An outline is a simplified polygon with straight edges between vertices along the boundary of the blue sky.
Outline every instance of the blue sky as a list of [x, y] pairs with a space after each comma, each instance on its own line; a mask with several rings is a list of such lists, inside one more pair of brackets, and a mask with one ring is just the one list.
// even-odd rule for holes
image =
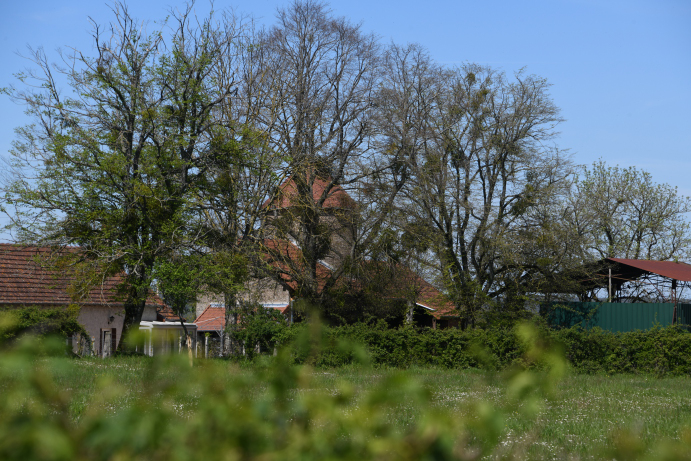
[[[611, 165], [634, 166], [651, 172], [655, 180], [677, 186], [685, 196], [691, 193], [691, 0], [610, 1], [606, 0], [366, 1], [330, 1], [333, 12], [363, 26], [363, 30], [379, 35], [383, 42], [417, 42], [426, 47], [437, 61], [449, 65], [471, 62], [489, 65], [510, 73], [524, 67], [529, 72], [547, 78], [553, 85], [551, 93], [566, 120], [560, 127], [561, 135], [556, 141], [559, 147], [570, 150], [577, 164], [590, 164], [601, 157]], [[110, 3], [79, 0], [49, 1], [43, 0], [2, 1], [0, 20], [0, 87], [14, 83], [13, 73], [24, 69], [29, 63], [15, 54], [25, 50], [27, 45], [44, 47], [54, 59], [58, 57], [54, 49], [72, 46], [91, 53], [89, 16], [102, 25], [111, 19]], [[0, 95], [0, 156], [5, 156], [14, 138], [13, 128], [28, 122], [21, 107]], [[229, 2], [216, 0], [215, 9], [234, 8], [237, 12], [254, 16], [262, 24], [272, 24], [277, 7], [289, 5], [288, 1], [262, 0]], [[151, 22], [165, 17], [167, 9], [183, 3], [170, 0], [148, 0], [144, 2], [130, 2], [130, 12], [137, 18]], [[208, 2], [199, 1], [196, 8], [202, 14], [210, 9]], [[7, 240], [7, 234], [0, 234], [0, 240]], [[7, 222], [0, 216], [0, 227]]]

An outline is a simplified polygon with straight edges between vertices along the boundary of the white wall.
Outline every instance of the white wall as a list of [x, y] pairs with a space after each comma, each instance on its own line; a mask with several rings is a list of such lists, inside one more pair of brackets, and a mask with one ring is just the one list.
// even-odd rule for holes
[[[85, 327], [91, 339], [93, 337], [94, 353], [100, 356], [100, 339], [101, 329], [116, 328], [116, 336], [117, 344], [119, 344], [121, 338], [124, 322], [124, 309], [121, 307], [109, 307], [98, 305], [89, 305], [81, 307], [78, 321]], [[142, 321], [156, 321], [156, 309], [152, 306], [147, 306], [144, 311], [142, 317]], [[114, 316], [114, 320], [110, 322], [110, 316]]]

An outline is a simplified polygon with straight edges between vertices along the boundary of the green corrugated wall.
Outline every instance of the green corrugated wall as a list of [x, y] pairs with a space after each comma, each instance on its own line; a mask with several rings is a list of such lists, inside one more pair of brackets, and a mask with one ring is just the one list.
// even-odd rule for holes
[[685, 326], [687, 329], [691, 329], [691, 304], [678, 304], [677, 312], [678, 316], [678, 324]]
[[[590, 302], [586, 303], [570, 302], [568, 303], [551, 303], [547, 310], [546, 315], [549, 323], [554, 326], [567, 327], [579, 324], [585, 328], [597, 327], [614, 332], [623, 332], [635, 330], [647, 330], [658, 324], [664, 327], [673, 324], [674, 303], [600, 303]], [[678, 318], [678, 324], [686, 326], [691, 325], [691, 304], [679, 304], [677, 308]]]

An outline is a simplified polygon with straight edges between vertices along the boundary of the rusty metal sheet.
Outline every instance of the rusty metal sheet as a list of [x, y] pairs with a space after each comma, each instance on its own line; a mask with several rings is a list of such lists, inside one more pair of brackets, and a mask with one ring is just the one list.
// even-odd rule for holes
[[607, 258], [607, 260], [620, 264], [632, 267], [637, 269], [680, 281], [684, 281], [691, 282], [691, 265], [682, 262], [666, 261], [658, 261], [640, 260], [617, 258]]

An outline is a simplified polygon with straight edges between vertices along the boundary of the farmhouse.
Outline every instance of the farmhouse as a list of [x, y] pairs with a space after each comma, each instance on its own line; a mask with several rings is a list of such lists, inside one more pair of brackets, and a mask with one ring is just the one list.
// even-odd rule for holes
[[[116, 349], [121, 337], [124, 319], [124, 306], [122, 300], [117, 296], [116, 289], [119, 280], [115, 278], [106, 279], [98, 286], [92, 288], [81, 296], [75, 296], [72, 285], [76, 277], [67, 269], [58, 271], [47, 266], [56, 253], [52, 249], [10, 244], [0, 244], [0, 307], [11, 308], [27, 306], [50, 307], [66, 307], [73, 305], [80, 307], [78, 321], [84, 326], [89, 336], [93, 353], [103, 357], [108, 356]], [[158, 314], [164, 307], [163, 303], [157, 296], [151, 296], [147, 302], [142, 320], [150, 322], [162, 320]], [[78, 251], [77, 247], [62, 251]]]

